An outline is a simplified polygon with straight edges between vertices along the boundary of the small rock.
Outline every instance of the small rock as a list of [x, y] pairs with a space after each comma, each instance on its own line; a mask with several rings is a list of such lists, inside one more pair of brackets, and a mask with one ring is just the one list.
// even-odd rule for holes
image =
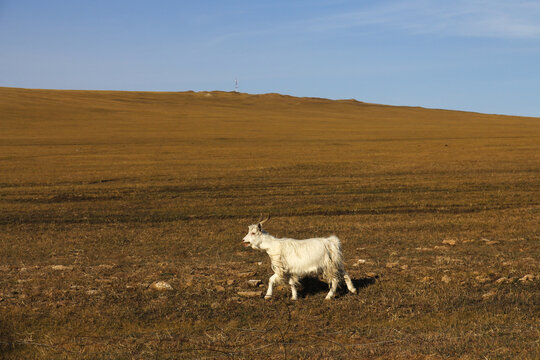
[[215, 288], [216, 291], [219, 292], [224, 292], [225, 290], [225, 288], [223, 286], [219, 285], [218, 284]]
[[433, 278], [428, 276], [427, 276], [423, 278], [422, 277], [421, 282], [425, 283], [433, 281]]
[[387, 263], [386, 264], [386, 268], [394, 268], [398, 266], [398, 263], [396, 262], [389, 262]]
[[519, 279], [520, 282], [524, 282], [533, 281], [535, 280], [535, 276], [531, 274], [528, 274]]
[[255, 275], [255, 272], [254, 271], [250, 271], [248, 272], [243, 272], [237, 273], [237, 276], [240, 277], [250, 277]]
[[499, 242], [499, 241], [487, 239], [488, 238], [483, 238], [479, 240], [482, 241], [485, 243], [485, 244], [490, 245], [498, 244]]
[[51, 268], [52, 269], [58, 271], [68, 270], [72, 270], [73, 268], [73, 266], [56, 265], [52, 265]]
[[376, 278], [377, 276], [377, 274], [373, 272], [368, 272], [367, 271], [366, 276], [373, 278]]
[[445, 275], [441, 278], [441, 281], [447, 284], [451, 282], [451, 278], [449, 276]]
[[258, 267], [259, 266], [262, 266], [263, 262], [257, 262]]
[[450, 239], [446, 239], [442, 241], [442, 243], [447, 245], [454, 246], [456, 245], [456, 240]]
[[482, 298], [485, 300], [487, 300], [491, 298], [496, 295], [496, 293], [493, 289], [492, 291], [490, 291], [482, 295]]
[[258, 287], [261, 283], [262, 285], [262, 281], [261, 280], [257, 280], [253, 279], [255, 280], [248, 280], [247, 282], [250, 287]]
[[150, 289], [157, 291], [168, 291], [173, 290], [172, 286], [168, 283], [164, 281], [156, 281], [150, 285]]
[[491, 280], [490, 279], [488, 276], [484, 275], [480, 275], [475, 277], [475, 280], [480, 283], [485, 283]]
[[235, 280], [231, 279], [230, 279], [226, 281], [226, 284], [229, 285], [229, 286], [234, 284]]
[[399, 269], [403, 270], [407, 270], [409, 266], [406, 264], [403, 265], [399, 267], [401, 268]]
[[361, 259], [357, 260], [355, 263], [354, 262], [352, 266], [357, 267], [363, 264], [366, 264], [367, 262], [367, 261], [363, 259]]
[[101, 264], [97, 266], [97, 268], [106, 269], [111, 269], [115, 266], [108, 264]]
[[261, 291], [241, 291], [237, 293], [237, 294], [244, 297], [261, 297], [263, 292]]

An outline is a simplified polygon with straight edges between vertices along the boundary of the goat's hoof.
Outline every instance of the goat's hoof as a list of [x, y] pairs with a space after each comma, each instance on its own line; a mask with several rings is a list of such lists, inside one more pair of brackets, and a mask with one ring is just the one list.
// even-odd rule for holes
[[298, 298], [291, 298], [292, 301], [294, 301], [298, 300]]
[[273, 297], [270, 295], [265, 295], [264, 299], [267, 300], [269, 300]]
[[357, 294], [357, 290], [355, 289], [354, 289], [350, 291], [351, 293], [356, 294]]

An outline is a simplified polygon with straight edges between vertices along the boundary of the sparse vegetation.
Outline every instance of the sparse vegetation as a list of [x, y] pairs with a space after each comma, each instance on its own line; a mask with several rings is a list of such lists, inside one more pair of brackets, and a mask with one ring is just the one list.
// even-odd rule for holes
[[[0, 353], [5, 359], [234, 358], [316, 358], [477, 359], [539, 359], [540, 221], [540, 119], [365, 104], [360, 102], [216, 92], [202, 93], [168, 93], [55, 91], [0, 88]], [[346, 268], [360, 290], [357, 297], [344, 292], [333, 301], [323, 301], [327, 287], [316, 280], [305, 280], [300, 302], [290, 302], [288, 290], [275, 290], [273, 301], [241, 296], [239, 292], [257, 291], [246, 281], [261, 278], [265, 285], [271, 272], [267, 255], [242, 248], [241, 237], [262, 212], [273, 216], [267, 227], [273, 235], [300, 238], [337, 234], [343, 242]], [[166, 281], [174, 289], [156, 292], [148, 287], [155, 281]]]

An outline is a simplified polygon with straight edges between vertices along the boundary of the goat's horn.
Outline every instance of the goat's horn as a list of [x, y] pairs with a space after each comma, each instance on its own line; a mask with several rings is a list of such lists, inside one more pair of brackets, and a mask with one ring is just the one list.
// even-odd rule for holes
[[[270, 215], [269, 214], [266, 218], [266, 219], [259, 221], [260, 226], [261, 225], [270, 219]], [[261, 218], [262, 220], [262, 215]]]

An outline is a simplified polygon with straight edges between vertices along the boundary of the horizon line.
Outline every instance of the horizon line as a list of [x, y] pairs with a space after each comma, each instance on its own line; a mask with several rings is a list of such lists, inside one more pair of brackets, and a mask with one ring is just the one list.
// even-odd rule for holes
[[287, 94], [276, 92], [252, 93], [236, 91], [234, 90], [220, 90], [216, 89], [212, 90], [133, 90], [111, 89], [84, 89], [62, 88], [38, 88], [26, 87], [8, 86], [0, 85], [0, 89], [38, 90], [45, 91], [66, 91], [89, 92], [120, 92], [133, 93], [137, 92], [156, 93], [205, 93], [220, 92], [230, 94], [234, 94], [254, 96], [274, 95], [302, 99], [312, 99], [332, 101], [351, 101], [366, 105], [411, 108], [416, 108], [428, 110], [442, 111], [461, 112], [474, 114], [500, 116], [528, 118], [540, 119], [540, 116], [526, 115], [520, 115], [496, 113], [490, 113], [471, 110], [444, 108], [432, 107], [416, 105], [392, 104], [387, 104], [368, 102], [356, 99], [357, 98], [332, 98], [313, 96], [302, 96]]

